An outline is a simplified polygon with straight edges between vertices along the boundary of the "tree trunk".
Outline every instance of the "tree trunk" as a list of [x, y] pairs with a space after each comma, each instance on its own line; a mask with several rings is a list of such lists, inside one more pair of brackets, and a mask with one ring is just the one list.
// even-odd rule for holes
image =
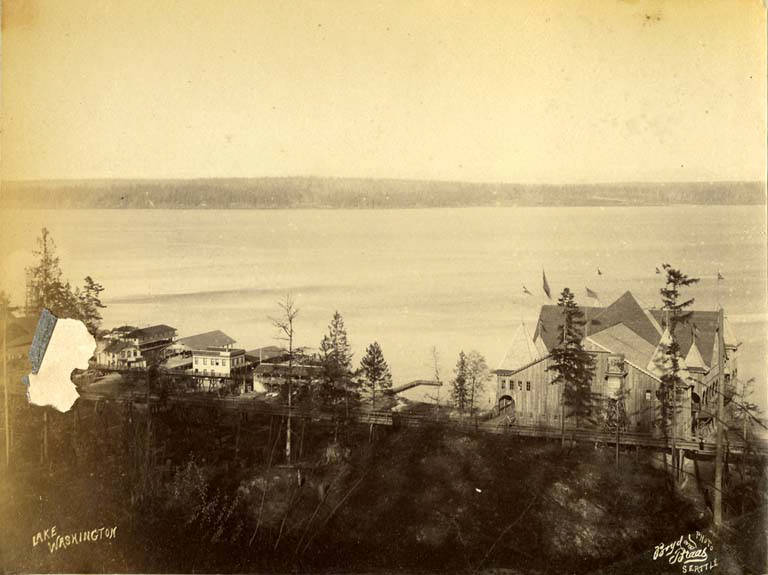
[[47, 407], [43, 407], [43, 423], [42, 430], [41, 453], [41, 463], [48, 463], [48, 414]]
[[[564, 447], [565, 443], [565, 413], [564, 396], [561, 391], [561, 447]], [[564, 384], [563, 385], [564, 388]]]

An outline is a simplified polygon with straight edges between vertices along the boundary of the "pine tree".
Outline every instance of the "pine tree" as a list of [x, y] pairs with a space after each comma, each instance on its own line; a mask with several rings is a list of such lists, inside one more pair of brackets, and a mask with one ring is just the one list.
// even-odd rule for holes
[[662, 344], [662, 366], [663, 372], [657, 395], [660, 402], [661, 412], [661, 425], [666, 439], [670, 426], [672, 431], [672, 444], [673, 462], [675, 457], [677, 423], [676, 418], [678, 409], [679, 393], [688, 386], [681, 377], [681, 351], [677, 336], [677, 328], [687, 322], [692, 312], [687, 310], [695, 302], [693, 298], [681, 301], [680, 288], [690, 286], [698, 282], [699, 278], [690, 278], [685, 274], [665, 263], [662, 267], [666, 272], [666, 282], [665, 287], [660, 289], [660, 293], [663, 304], [664, 318], [664, 323], [669, 335], [666, 344]]
[[376, 393], [377, 389], [383, 391], [392, 387], [392, 382], [390, 370], [387, 363], [384, 358], [381, 348], [377, 342], [374, 342], [367, 347], [366, 354], [361, 361], [361, 369], [364, 375], [366, 384], [371, 393], [371, 405], [375, 408]]
[[550, 352], [551, 364], [547, 369], [556, 373], [552, 383], [562, 385], [562, 419], [561, 423], [562, 439], [564, 443], [564, 417], [576, 417], [578, 427], [583, 420], [591, 417], [594, 401], [591, 385], [594, 374], [594, 361], [590, 353], [584, 350], [581, 344], [584, 323], [583, 314], [576, 303], [572, 292], [566, 286], [557, 301], [562, 310], [563, 322], [559, 329], [558, 343]]
[[56, 246], [47, 228], [42, 228], [41, 235], [37, 240], [37, 247], [32, 253], [39, 258], [37, 265], [28, 269], [30, 277], [28, 288], [30, 292], [30, 306], [27, 310], [28, 315], [38, 315], [45, 307], [58, 317], [83, 320], [92, 334], [96, 335], [102, 319], [99, 310], [105, 308], [100, 299], [100, 295], [104, 288], [89, 276], [86, 277], [83, 289], [73, 288], [69, 281], [63, 281], [59, 258], [56, 254]]
[[95, 335], [97, 334], [101, 325], [102, 317], [99, 310], [107, 307], [101, 302], [100, 295], [104, 290], [103, 286], [92, 279], [91, 276], [86, 276], [83, 290], [78, 294], [82, 318], [88, 328], [89, 332]]
[[359, 392], [356, 382], [351, 379], [351, 364], [353, 355], [349, 344], [343, 319], [340, 313], [336, 311], [328, 328], [328, 333], [324, 335], [320, 345], [321, 359], [323, 371], [323, 380], [320, 395], [321, 402], [326, 407], [333, 407], [343, 401], [345, 411], [348, 418], [350, 408], [354, 407], [359, 397]]
[[468, 397], [469, 399], [467, 380], [467, 358], [464, 352], [461, 350], [454, 372], [454, 377], [452, 381], [452, 387], [451, 392], [454, 407], [462, 413], [464, 413], [468, 405]]
[[37, 240], [37, 246], [33, 253], [39, 260], [36, 265], [28, 269], [30, 280], [28, 287], [30, 291], [30, 309], [26, 310], [29, 315], [38, 315], [46, 307], [58, 316], [71, 316], [66, 308], [68, 304], [66, 291], [62, 279], [62, 273], [60, 267], [60, 261], [56, 253], [55, 244], [46, 227], [41, 229], [41, 235]]

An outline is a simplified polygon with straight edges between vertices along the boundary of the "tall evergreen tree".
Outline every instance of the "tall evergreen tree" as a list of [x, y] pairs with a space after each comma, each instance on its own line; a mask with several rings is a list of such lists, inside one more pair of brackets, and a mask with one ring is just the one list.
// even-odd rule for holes
[[375, 407], [376, 392], [379, 390], [383, 391], [392, 387], [392, 380], [390, 370], [387, 363], [384, 358], [381, 348], [377, 342], [374, 342], [368, 346], [365, 356], [361, 359], [361, 369], [364, 375], [366, 384], [370, 391], [371, 395], [371, 405]]
[[562, 439], [564, 443], [564, 418], [575, 416], [578, 427], [584, 419], [591, 418], [594, 400], [591, 385], [594, 374], [594, 361], [590, 353], [584, 350], [581, 343], [584, 323], [583, 314], [576, 303], [573, 293], [566, 286], [558, 299], [558, 305], [562, 310], [563, 323], [559, 326], [558, 343], [550, 352], [551, 364], [547, 369], [556, 373], [552, 383], [562, 385], [562, 406], [561, 421]]
[[454, 372], [454, 377], [452, 381], [451, 394], [454, 407], [464, 414], [468, 406], [469, 394], [467, 378], [468, 374], [467, 358], [464, 352], [461, 350]]
[[89, 276], [86, 277], [83, 289], [73, 288], [69, 281], [64, 281], [59, 258], [56, 253], [56, 246], [47, 228], [42, 228], [41, 235], [37, 240], [37, 245], [33, 253], [38, 259], [37, 264], [28, 269], [29, 275], [29, 298], [30, 306], [26, 313], [37, 316], [45, 307], [58, 317], [79, 319], [85, 322], [90, 332], [95, 335], [99, 329], [102, 317], [99, 310], [105, 307], [101, 302], [100, 295], [104, 288]]
[[92, 334], [96, 335], [100, 328], [102, 319], [100, 311], [106, 307], [101, 301], [100, 295], [104, 290], [103, 286], [93, 280], [91, 276], [86, 276], [83, 290], [79, 292], [79, 300], [82, 318], [88, 329]]
[[36, 241], [36, 247], [32, 254], [38, 258], [38, 264], [28, 269], [29, 277], [29, 302], [30, 308], [26, 311], [31, 315], [38, 315], [44, 308], [48, 308], [56, 315], [62, 316], [67, 315], [67, 310], [62, 307], [66, 299], [64, 295], [65, 287], [62, 281], [62, 273], [60, 267], [60, 261], [56, 253], [55, 244], [47, 228], [43, 227], [41, 231], [41, 235]]
[[328, 327], [328, 333], [324, 335], [320, 345], [320, 352], [323, 371], [323, 380], [320, 392], [320, 398], [323, 405], [330, 408], [342, 402], [348, 417], [350, 407], [354, 407], [359, 397], [359, 391], [356, 384], [351, 377], [351, 364], [353, 355], [349, 344], [343, 319], [340, 313], [336, 311]]
[[681, 351], [677, 336], [677, 328], [687, 322], [692, 312], [687, 310], [696, 301], [692, 298], [686, 300], [681, 298], [680, 289], [697, 283], [699, 279], [690, 277], [666, 263], [662, 266], [666, 273], [666, 286], [660, 289], [664, 312], [663, 321], [668, 337], [660, 343], [661, 351], [661, 382], [657, 394], [661, 408], [660, 412], [662, 430], [666, 439], [670, 428], [672, 433], [673, 462], [676, 456], [677, 415], [680, 392], [688, 386], [681, 376]]

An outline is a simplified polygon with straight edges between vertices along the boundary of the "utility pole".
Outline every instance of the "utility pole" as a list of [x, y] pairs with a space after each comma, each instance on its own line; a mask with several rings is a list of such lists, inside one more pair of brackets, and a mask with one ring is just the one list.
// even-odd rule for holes
[[724, 324], [724, 313], [722, 308], [720, 308], [718, 318], [718, 354], [719, 374], [717, 382], [718, 388], [717, 392], [716, 439], [715, 477], [714, 510], [714, 523], [716, 530], [722, 526], [722, 481], [723, 465], [722, 456], [723, 426], [722, 421], [724, 406], [725, 378], [724, 374], [725, 352], [724, 334], [723, 330]]
[[620, 464], [619, 460], [620, 452], [619, 446], [620, 442], [620, 414], [621, 388], [619, 392], [620, 396], [617, 399], [615, 405], [616, 440], [615, 453], [616, 467], [617, 473], [620, 468]]

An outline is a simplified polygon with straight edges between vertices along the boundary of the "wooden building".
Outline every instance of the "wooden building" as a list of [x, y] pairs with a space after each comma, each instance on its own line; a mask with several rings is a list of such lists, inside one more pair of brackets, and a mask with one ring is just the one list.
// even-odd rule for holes
[[[660, 403], [657, 396], [664, 368], [659, 363], [662, 347], [669, 336], [663, 311], [643, 309], [630, 292], [626, 292], [608, 307], [581, 307], [585, 317], [582, 345], [594, 358], [595, 369], [592, 384], [596, 419], [609, 400], [615, 399], [620, 390], [627, 416], [626, 431], [660, 434], [659, 415]], [[516, 424], [549, 427], [561, 427], [561, 385], [551, 383], [555, 378], [549, 353], [557, 345], [563, 322], [561, 308], [555, 305], [546, 305], [541, 308], [536, 330], [531, 338], [523, 326], [519, 329], [513, 346], [495, 373], [497, 409]], [[717, 311], [694, 311], [686, 324], [678, 325], [675, 336], [681, 348], [681, 366], [686, 385], [678, 394], [677, 436], [691, 438], [705, 436], [712, 420], [712, 406], [716, 404], [717, 360]], [[736, 344], [726, 328], [727, 378], [736, 373]], [[571, 428], [577, 425], [575, 418], [566, 417], [565, 427]], [[599, 426], [599, 422], [579, 421], [581, 427]]]

